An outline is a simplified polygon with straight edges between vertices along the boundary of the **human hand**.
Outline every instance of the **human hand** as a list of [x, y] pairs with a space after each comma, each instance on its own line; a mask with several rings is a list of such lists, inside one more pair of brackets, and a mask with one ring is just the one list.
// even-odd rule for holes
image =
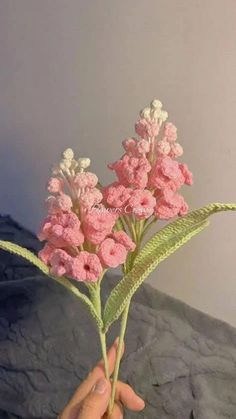
[[[111, 384], [105, 377], [103, 361], [100, 361], [84, 381], [78, 388], [69, 402], [59, 417], [59, 419], [97, 419], [108, 418], [106, 413], [108, 406], [109, 400], [111, 393]], [[145, 405], [144, 402], [133, 390], [128, 384], [119, 381], [117, 382], [116, 391], [115, 404], [112, 413], [109, 417], [109, 419], [123, 419], [123, 406], [134, 411], [142, 411]], [[108, 358], [110, 376], [114, 369], [117, 347], [117, 339], [107, 354]]]

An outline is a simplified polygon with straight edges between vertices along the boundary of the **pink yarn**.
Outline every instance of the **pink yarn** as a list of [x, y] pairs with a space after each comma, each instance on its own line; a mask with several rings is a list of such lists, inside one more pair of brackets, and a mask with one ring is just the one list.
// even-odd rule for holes
[[136, 245], [128, 235], [122, 230], [118, 231], [117, 231], [112, 234], [112, 238], [116, 241], [115, 242], [122, 244], [125, 247], [127, 251], [134, 251]]
[[80, 189], [88, 187], [91, 188], [95, 187], [97, 184], [98, 180], [97, 176], [94, 173], [88, 172], [77, 173], [74, 179], [74, 184]]
[[135, 153], [137, 141], [137, 139], [133, 138], [128, 138], [124, 140], [123, 140], [122, 144], [126, 152], [131, 155], [134, 155]]
[[157, 202], [157, 204], [155, 208], [155, 215], [157, 218], [167, 220], [179, 215], [183, 216], [183, 215], [187, 214], [188, 210], [188, 206], [184, 199], [181, 195], [170, 190], [166, 190], [163, 195]]
[[137, 157], [145, 156], [150, 150], [150, 142], [144, 139], [139, 140], [132, 138], [127, 138], [129, 139], [125, 139], [122, 144], [127, 153], [128, 154], [132, 156]]
[[49, 264], [49, 260], [52, 254], [55, 249], [55, 247], [54, 247], [48, 243], [46, 243], [43, 248], [39, 251], [38, 256], [47, 266]]
[[85, 172], [87, 177], [87, 185], [89, 188], [93, 188], [97, 185], [98, 181], [98, 177], [93, 173], [89, 172]]
[[157, 143], [157, 151], [159, 155], [165, 156], [169, 155], [169, 154], [171, 150], [171, 146], [169, 142], [165, 140], [162, 140]]
[[126, 204], [132, 193], [132, 189], [124, 186], [118, 183], [114, 183], [104, 188], [104, 196], [106, 201], [109, 206], [117, 208], [121, 208], [122, 207]]
[[96, 254], [90, 253], [86, 251], [81, 251], [78, 256], [74, 257], [76, 258], [71, 258], [70, 263], [69, 262], [70, 268], [71, 276], [75, 279], [79, 281], [84, 281], [93, 282], [97, 281], [103, 270], [100, 260]]
[[169, 155], [172, 158], [176, 158], [180, 157], [183, 153], [183, 149], [181, 145], [179, 143], [175, 142], [171, 144], [171, 149]]
[[98, 254], [99, 257], [103, 266], [106, 267], [110, 267], [114, 268], [117, 267], [125, 262], [127, 256], [127, 252], [126, 248], [122, 244], [115, 242], [115, 240], [111, 238], [107, 238], [101, 243], [100, 248]]
[[110, 230], [109, 232], [105, 230], [102, 232], [97, 231], [91, 228], [88, 228], [84, 230], [86, 239], [87, 240], [93, 244], [95, 245], [99, 245], [110, 233]]
[[71, 213], [61, 213], [50, 215], [45, 219], [39, 232], [38, 237], [40, 241], [47, 240], [52, 245], [56, 247], [77, 246], [81, 245], [84, 240], [83, 234], [80, 229], [80, 222], [78, 218], [75, 213], [69, 212]]
[[69, 212], [71, 209], [73, 205], [72, 201], [69, 195], [68, 195], [61, 193], [61, 194], [55, 197], [53, 196], [49, 196], [46, 201], [46, 203], [48, 207], [48, 212], [51, 214], [62, 211], [65, 212]]
[[142, 139], [138, 141], [136, 146], [137, 150], [137, 154], [141, 156], [142, 155], [143, 155], [147, 154], [150, 150], [150, 145], [149, 141], [145, 140], [146, 139]]
[[172, 123], [170, 122], [166, 122], [164, 126], [164, 130], [163, 139], [165, 139], [167, 141], [172, 142], [176, 141], [177, 137], [177, 130], [176, 126]]
[[86, 227], [93, 228], [97, 231], [103, 232], [101, 231], [107, 230], [111, 231], [115, 224], [117, 219], [117, 215], [112, 212], [109, 212], [105, 207], [101, 207], [97, 209], [96, 208], [88, 212], [84, 219], [84, 226]]
[[75, 177], [73, 181], [74, 185], [80, 189], [85, 188], [88, 186], [87, 175], [86, 177], [86, 172], [81, 172], [83, 173], [78, 173]]
[[60, 276], [64, 275], [69, 273], [69, 263], [71, 259], [71, 257], [68, 253], [61, 249], [55, 249], [52, 253], [49, 260], [51, 267], [50, 271], [53, 275]]
[[159, 126], [157, 122], [153, 120], [148, 120], [144, 118], [142, 118], [138, 120], [135, 125], [135, 130], [136, 132], [141, 138], [146, 139], [152, 138], [157, 136], [159, 132]]
[[155, 198], [149, 190], [135, 189], [129, 201], [129, 205], [132, 209], [132, 213], [139, 219], [146, 219], [150, 217], [153, 214], [154, 208], [156, 204], [156, 200]]
[[94, 244], [100, 244], [104, 240], [106, 236], [110, 234], [117, 220], [118, 215], [105, 209], [105, 207], [102, 207], [97, 210], [95, 209], [88, 212], [85, 216], [83, 222], [83, 229], [85, 236], [87, 240]]
[[50, 193], [57, 193], [62, 192], [63, 184], [63, 180], [59, 178], [50, 178], [48, 182], [47, 188]]
[[[122, 215], [125, 225], [131, 230], [134, 226], [134, 217], [141, 220], [147, 219], [154, 214], [158, 218], [167, 220], [177, 216], [185, 215], [188, 211], [188, 206], [181, 195], [176, 192], [183, 184], [192, 185], [193, 181], [191, 173], [187, 165], [176, 161], [183, 153], [181, 145], [177, 141], [177, 129], [173, 123], [164, 123], [161, 132], [157, 119], [164, 122], [167, 117], [167, 112], [161, 110], [161, 102], [154, 100], [149, 107], [144, 109], [135, 125], [135, 130], [139, 138], [128, 138], [123, 141], [125, 153], [120, 159], [108, 166], [117, 175], [117, 181], [105, 187], [102, 191], [97, 187], [98, 179], [94, 173], [84, 171], [89, 165], [89, 159], [75, 159], [73, 151], [69, 149], [63, 153], [63, 158], [53, 172], [54, 176], [49, 179], [48, 190], [52, 195], [47, 199], [48, 209], [48, 214], [41, 227], [38, 238], [47, 242], [39, 254], [40, 259], [49, 266], [53, 275], [66, 275], [79, 281], [96, 281], [100, 276], [104, 267], [116, 267], [125, 262], [128, 252], [134, 251], [136, 244], [127, 234], [125, 230], [115, 231], [117, 219]], [[80, 251], [83, 243], [86, 250]], [[160, 138], [156, 138], [160, 132]], [[94, 253], [88, 253], [88, 249]]]
[[79, 199], [79, 203], [81, 204], [83, 208], [90, 209], [95, 205], [99, 204], [102, 201], [103, 197], [102, 193], [96, 188], [94, 188], [86, 192], [82, 193]]
[[181, 187], [184, 184], [185, 180], [181, 170], [180, 170], [178, 162], [172, 159], [168, 156], [158, 159], [155, 165], [152, 173], [150, 177], [150, 186], [161, 190], [170, 189], [175, 191]]
[[189, 169], [187, 165], [188, 164], [180, 164], [179, 167], [183, 175], [185, 180], [185, 184], [186, 184], [190, 186], [193, 184], [193, 177], [192, 173]]
[[132, 186], [138, 188], [145, 188], [147, 184], [148, 178], [148, 174], [151, 170], [151, 166], [149, 162], [146, 157], [141, 157], [139, 158], [130, 156], [125, 154], [121, 159], [112, 164], [107, 167], [115, 171], [120, 183], [127, 187]]

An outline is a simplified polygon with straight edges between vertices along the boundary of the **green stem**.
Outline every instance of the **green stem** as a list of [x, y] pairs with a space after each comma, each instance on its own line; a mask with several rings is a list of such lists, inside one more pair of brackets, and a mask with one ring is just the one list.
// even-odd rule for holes
[[[130, 304], [130, 299], [123, 312], [121, 321], [119, 341], [118, 345], [116, 358], [114, 371], [113, 375], [112, 390], [111, 397], [108, 410], [109, 415], [111, 416], [114, 405], [116, 389], [116, 385], [117, 383], [120, 365], [123, 346], [125, 333], [126, 331], [128, 316]], [[132, 234], [132, 237], [136, 244], [136, 248], [131, 257], [131, 262], [130, 266], [124, 265], [124, 272], [127, 273], [132, 267], [134, 263], [136, 257], [140, 249], [141, 244], [144, 234], [145, 225], [143, 220], [138, 221], [134, 220], [129, 227]]]
[[107, 355], [106, 337], [106, 334], [101, 331], [101, 329], [99, 329], [99, 333], [101, 346], [102, 353], [104, 364], [104, 366], [105, 376], [107, 380], [111, 379], [109, 378], [110, 374], [109, 373], [109, 369]]
[[147, 232], [157, 221], [157, 220], [155, 217], [152, 221], [144, 225], [144, 229], [143, 229], [141, 238], [145, 237], [144, 236]]
[[116, 359], [113, 377], [111, 398], [109, 405], [109, 415], [111, 414], [114, 406], [116, 387], [118, 377], [121, 358], [123, 346], [124, 338], [126, 330], [128, 315], [129, 311], [130, 301], [129, 301], [126, 306], [123, 313], [121, 323], [119, 341], [117, 351]]
[[[91, 299], [93, 303], [95, 309], [99, 317], [101, 317], [102, 310], [101, 305], [101, 301], [100, 288], [102, 277], [101, 277], [94, 287], [89, 288]], [[104, 363], [104, 367], [106, 379], [109, 380], [109, 371], [107, 355], [106, 336], [106, 334], [102, 332], [102, 328], [99, 328], [99, 334], [101, 346], [102, 355]]]

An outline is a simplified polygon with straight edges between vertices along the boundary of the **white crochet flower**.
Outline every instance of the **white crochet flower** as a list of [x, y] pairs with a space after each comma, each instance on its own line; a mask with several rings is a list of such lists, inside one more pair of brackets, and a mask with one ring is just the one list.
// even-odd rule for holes
[[155, 109], [161, 109], [162, 107], [162, 102], [160, 100], [154, 99], [151, 103], [151, 107]]
[[140, 115], [142, 118], [149, 119], [150, 119], [151, 113], [151, 109], [148, 107], [144, 108], [140, 113]]
[[90, 166], [91, 160], [88, 158], [82, 157], [84, 158], [79, 158], [77, 164], [78, 162], [78, 168], [80, 171], [84, 171], [84, 169], [86, 169]]
[[74, 153], [72, 149], [71, 148], [67, 148], [62, 154], [63, 159], [69, 160], [73, 160], [74, 157]]

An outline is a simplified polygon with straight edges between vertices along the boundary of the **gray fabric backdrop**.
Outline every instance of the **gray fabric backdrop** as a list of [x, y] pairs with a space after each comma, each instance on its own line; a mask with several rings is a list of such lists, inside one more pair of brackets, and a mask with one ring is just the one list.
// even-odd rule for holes
[[[94, 325], [84, 308], [72, 295], [49, 279], [39, 274], [37, 270], [21, 260], [4, 252], [0, 252], [0, 418], [49, 419], [55, 418], [88, 372], [100, 357], [99, 343]], [[146, 409], [139, 414], [126, 411], [126, 418], [171, 419], [213, 419], [236, 418], [236, 330], [222, 322], [209, 317], [168, 296], [156, 291], [149, 286], [143, 286], [137, 294], [131, 307], [126, 344], [126, 351], [121, 370], [122, 379], [128, 382], [146, 400]], [[29, 232], [25, 231], [8, 217], [1, 217], [0, 222], [0, 238], [13, 240], [35, 250], [39, 248], [38, 240]], [[118, 279], [107, 276], [104, 280], [104, 299]], [[117, 334], [117, 324], [112, 329], [109, 339], [110, 343]]]

